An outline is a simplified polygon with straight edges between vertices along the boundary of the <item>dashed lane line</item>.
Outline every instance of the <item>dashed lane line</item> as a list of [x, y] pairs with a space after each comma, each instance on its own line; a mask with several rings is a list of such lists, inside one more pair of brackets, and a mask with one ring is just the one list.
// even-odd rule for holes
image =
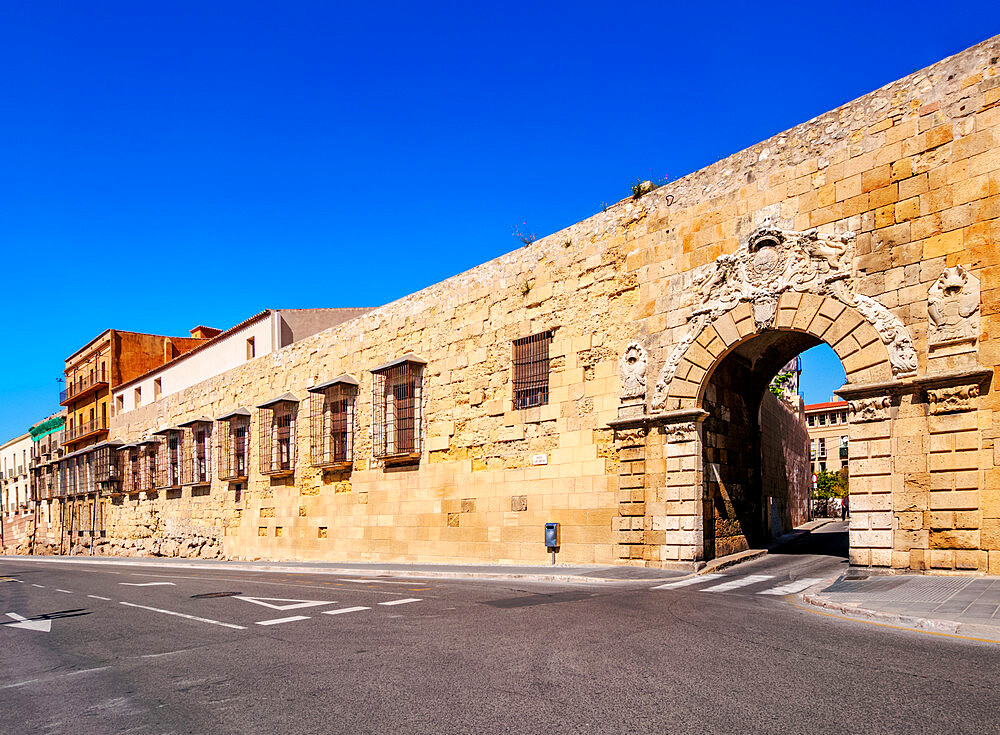
[[92, 599], [96, 599], [106, 601], [111, 601], [111, 598], [88, 594], [87, 597]]
[[662, 589], [671, 589], [680, 588], [709, 581], [724, 576], [721, 574], [711, 573], [660, 585], [650, 588], [655, 590]]
[[45, 588], [45, 585], [35, 584], [37, 583], [32, 583], [32, 587], [33, 586], [37, 588]]
[[291, 616], [283, 618], [274, 619], [262, 621], [257, 621], [257, 625], [267, 626], [280, 624], [304, 620], [310, 619], [310, 616], [300, 616]]
[[756, 574], [758, 575], [747, 575], [700, 590], [704, 592], [721, 592], [736, 589], [771, 579], [773, 575]]
[[406, 598], [402, 599], [382, 602], [376, 604], [384, 606], [388, 606], [404, 604], [420, 601], [420, 598]]
[[119, 604], [126, 606], [178, 617], [239, 630], [245, 630], [247, 627], [238, 625], [181, 613], [123, 601]]
[[57, 592], [64, 593], [73, 594], [73, 592], [69, 590], [62, 589], [58, 589], [58, 588], [54, 590]]
[[366, 610], [370, 610], [370, 607], [360, 606], [354, 606], [356, 607], [351, 607], [325, 611], [321, 614], [336, 615]]

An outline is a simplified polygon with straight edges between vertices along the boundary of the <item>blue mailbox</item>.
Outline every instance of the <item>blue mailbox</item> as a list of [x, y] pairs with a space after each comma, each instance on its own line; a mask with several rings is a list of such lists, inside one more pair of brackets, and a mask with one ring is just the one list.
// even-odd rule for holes
[[555, 548], [560, 546], [560, 523], [545, 523], [545, 546], [548, 548]]

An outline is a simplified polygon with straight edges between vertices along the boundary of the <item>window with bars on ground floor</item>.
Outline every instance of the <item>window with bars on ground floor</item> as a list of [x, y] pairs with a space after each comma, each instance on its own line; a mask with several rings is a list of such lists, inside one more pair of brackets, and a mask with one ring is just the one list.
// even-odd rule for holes
[[513, 409], [523, 409], [547, 404], [549, 395], [549, 349], [552, 339], [552, 330], [513, 340]]
[[248, 476], [248, 449], [250, 437], [250, 424], [251, 414], [248, 409], [240, 407], [218, 418], [219, 444], [219, 478], [228, 481], [245, 481]]
[[103, 493], [115, 495], [121, 493], [121, 472], [118, 449], [122, 444], [118, 442], [107, 442], [99, 445], [93, 450], [95, 478], [98, 487]]
[[206, 417], [202, 417], [182, 424], [183, 458], [183, 469], [182, 482], [186, 485], [205, 485], [211, 482], [211, 444], [213, 419]]
[[276, 476], [289, 475], [294, 472], [296, 457], [296, 430], [299, 400], [292, 393], [287, 393], [258, 406], [260, 432], [259, 451], [260, 472], [265, 475]]
[[322, 467], [333, 467], [350, 464], [353, 460], [354, 416], [356, 397], [358, 389], [358, 381], [349, 375], [343, 375], [309, 389], [310, 395], [310, 461], [313, 466]]
[[156, 470], [155, 489], [176, 489], [181, 487], [183, 462], [183, 431], [178, 427], [173, 427], [156, 433], [158, 437], [156, 463]]
[[426, 361], [410, 352], [403, 357], [372, 370], [373, 376], [373, 423], [374, 455], [380, 459], [417, 459], [422, 449], [422, 437], [423, 369]]

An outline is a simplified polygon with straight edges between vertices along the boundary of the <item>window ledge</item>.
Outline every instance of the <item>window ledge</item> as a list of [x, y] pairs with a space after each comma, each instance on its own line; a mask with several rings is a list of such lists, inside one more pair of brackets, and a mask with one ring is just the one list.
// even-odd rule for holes
[[413, 453], [390, 455], [377, 458], [381, 460], [388, 466], [394, 466], [412, 464], [418, 463], [421, 457], [421, 452], [413, 452]]
[[343, 471], [353, 469], [353, 461], [331, 461], [329, 462], [316, 462], [312, 464], [313, 467], [320, 468], [326, 471]]
[[294, 475], [294, 469], [279, 469], [277, 470], [261, 470], [261, 474], [265, 476], [272, 477], [286, 477]]

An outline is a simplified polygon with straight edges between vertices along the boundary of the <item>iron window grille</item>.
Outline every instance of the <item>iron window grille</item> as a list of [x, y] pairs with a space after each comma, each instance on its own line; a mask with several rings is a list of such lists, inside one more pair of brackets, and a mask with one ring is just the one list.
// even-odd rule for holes
[[310, 460], [312, 465], [318, 467], [333, 467], [350, 464], [353, 460], [354, 420], [358, 382], [351, 376], [344, 375], [309, 389], [310, 395]]
[[549, 350], [552, 337], [552, 330], [513, 340], [513, 408], [518, 409], [530, 408], [547, 404], [549, 396], [549, 373], [550, 365]]
[[156, 433], [160, 436], [157, 443], [156, 462], [155, 489], [177, 489], [182, 485], [183, 455], [183, 433], [180, 428], [174, 427]]
[[142, 477], [142, 468], [140, 456], [140, 446], [132, 444], [120, 446], [118, 450], [119, 464], [121, 468], [121, 492], [127, 494], [136, 494], [140, 492], [140, 485]]
[[183, 471], [182, 482], [186, 485], [205, 485], [211, 482], [211, 463], [212, 419], [208, 418], [202, 418], [182, 424], [183, 458]]
[[250, 412], [244, 408], [240, 408], [219, 418], [220, 429], [219, 448], [219, 478], [226, 481], [242, 481], [248, 478], [248, 450], [250, 438]]
[[296, 457], [296, 431], [298, 407], [298, 400], [290, 392], [259, 406], [259, 464], [261, 473], [270, 476], [286, 476], [294, 473]]
[[97, 488], [109, 494], [120, 494], [121, 471], [118, 448], [121, 444], [108, 442], [97, 446], [89, 455], [93, 457], [94, 477]]
[[423, 388], [422, 383], [424, 360], [411, 353], [399, 359], [372, 370], [373, 376], [373, 426], [374, 454], [376, 458], [386, 460], [411, 460], [419, 458], [422, 449], [421, 434]]

